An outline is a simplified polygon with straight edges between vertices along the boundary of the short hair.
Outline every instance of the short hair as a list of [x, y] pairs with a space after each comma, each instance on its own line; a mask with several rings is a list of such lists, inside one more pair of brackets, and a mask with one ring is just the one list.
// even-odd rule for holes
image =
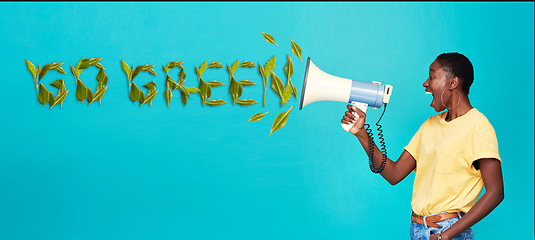
[[449, 77], [457, 77], [460, 79], [461, 89], [464, 93], [468, 95], [469, 91], [474, 79], [474, 75], [473, 66], [469, 59], [465, 56], [461, 54], [456, 52], [450, 53], [443, 53], [439, 55], [436, 59], [441, 65], [443, 70], [449, 74]]

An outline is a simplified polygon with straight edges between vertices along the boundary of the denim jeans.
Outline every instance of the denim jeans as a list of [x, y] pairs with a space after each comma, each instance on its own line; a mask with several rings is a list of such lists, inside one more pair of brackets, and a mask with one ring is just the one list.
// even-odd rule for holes
[[[438, 234], [441, 232], [443, 232], [460, 219], [459, 217], [454, 217], [456, 218], [447, 219], [436, 223], [443, 228], [427, 227], [422, 224], [416, 223], [411, 221], [410, 226], [410, 234], [411, 240], [428, 240], [431, 234]], [[473, 240], [473, 231], [471, 227], [469, 229], [455, 237], [451, 240]]]

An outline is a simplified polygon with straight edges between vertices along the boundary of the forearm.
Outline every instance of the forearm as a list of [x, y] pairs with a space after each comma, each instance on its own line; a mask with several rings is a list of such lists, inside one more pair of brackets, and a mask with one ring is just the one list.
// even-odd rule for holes
[[[394, 185], [400, 181], [399, 176], [397, 176], [396, 166], [396, 162], [393, 161], [387, 158], [383, 171], [379, 174], [386, 180], [391, 184]], [[360, 131], [355, 135], [359, 141], [366, 152], [368, 157], [370, 153], [370, 146], [369, 138], [368, 134], [364, 131]], [[372, 140], [373, 150], [373, 165], [376, 169], [381, 165], [382, 161], [382, 153], [380, 150]]]
[[443, 239], [450, 239], [460, 234], [478, 222], [486, 216], [492, 211], [500, 204], [504, 197], [503, 192], [496, 191], [494, 192], [486, 192], [476, 203], [463, 217], [444, 232], [442, 234]]

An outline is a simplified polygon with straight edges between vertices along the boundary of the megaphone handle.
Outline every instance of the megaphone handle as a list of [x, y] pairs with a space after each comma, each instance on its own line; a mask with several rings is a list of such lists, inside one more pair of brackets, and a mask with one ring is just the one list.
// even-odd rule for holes
[[[368, 104], [366, 103], [356, 102], [354, 101], [350, 103], [352, 104], [351, 105], [356, 107], [363, 111], [365, 114], [368, 106]], [[347, 124], [341, 123], [342, 128], [347, 132], [349, 132], [350, 128], [355, 124]], [[353, 112], [353, 113], [357, 120], [359, 118], [358, 114], [357, 114]]]

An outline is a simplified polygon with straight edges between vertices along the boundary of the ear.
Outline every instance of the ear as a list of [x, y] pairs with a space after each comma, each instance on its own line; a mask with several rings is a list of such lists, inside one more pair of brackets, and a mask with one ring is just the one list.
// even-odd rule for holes
[[460, 79], [458, 77], [454, 77], [450, 79], [449, 89], [452, 90], [456, 88], [457, 88], [457, 85], [458, 87], [460, 83]]

